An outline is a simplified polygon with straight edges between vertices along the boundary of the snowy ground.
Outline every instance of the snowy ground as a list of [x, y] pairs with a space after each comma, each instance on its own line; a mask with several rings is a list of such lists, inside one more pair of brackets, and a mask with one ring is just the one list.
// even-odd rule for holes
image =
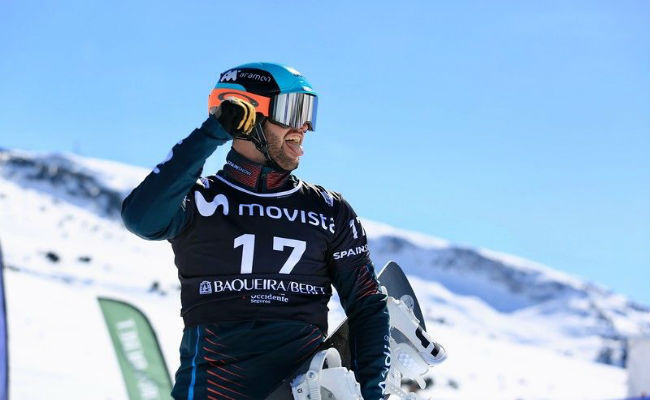
[[[55, 278], [10, 270], [5, 273], [9, 313], [11, 372], [10, 387], [12, 399], [41, 399], [47, 390], [47, 399], [126, 399], [126, 394], [110, 340], [96, 298], [102, 296], [119, 298], [140, 307], [149, 317], [160, 340], [171, 374], [178, 366], [177, 348], [180, 341], [182, 322], [176, 315], [180, 304], [175, 296], [165, 296], [143, 290], [110, 290], [81, 282], [71, 283]], [[430, 331], [446, 347], [450, 359], [429, 373], [435, 385], [420, 395], [424, 398], [439, 399], [618, 399], [624, 397], [626, 377], [624, 370], [557, 354], [547, 350], [467, 333], [429, 321]], [[331, 326], [335, 327], [342, 314], [340, 307], [334, 305], [336, 318], [330, 318]], [[416, 290], [422, 290], [422, 285], [416, 285]]]
[[[10, 395], [15, 399], [126, 399], [126, 394], [110, 340], [96, 298], [101, 296], [118, 298], [140, 307], [153, 323], [172, 376], [178, 365], [177, 351], [182, 331], [177, 277], [171, 250], [166, 242], [146, 242], [125, 231], [118, 222], [100, 217], [95, 213], [36, 189], [27, 189], [0, 177], [0, 238], [5, 257], [5, 281], [9, 328], [10, 374]], [[513, 315], [497, 311], [480, 298], [455, 294], [441, 285], [419, 275], [409, 277], [421, 302], [430, 333], [445, 346], [449, 354], [448, 360], [430, 372], [434, 385], [421, 394], [424, 399], [587, 399], [591, 400], [620, 399], [625, 396], [626, 374], [623, 369], [595, 363], [580, 357], [564, 355], [545, 345], [544, 341], [575, 340], [556, 327], [564, 322], [560, 319], [544, 319], [542, 315]], [[340, 306], [331, 302], [330, 329], [344, 317]], [[444, 246], [446, 241], [418, 236], [421, 245]]]

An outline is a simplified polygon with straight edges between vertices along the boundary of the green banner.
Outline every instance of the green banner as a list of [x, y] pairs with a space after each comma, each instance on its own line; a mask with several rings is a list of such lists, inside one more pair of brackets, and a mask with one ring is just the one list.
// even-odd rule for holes
[[149, 322], [143, 313], [132, 305], [116, 300], [104, 298], [98, 298], [114, 347], [124, 379], [130, 400], [148, 400], [171, 399], [171, 379], [154, 332]]

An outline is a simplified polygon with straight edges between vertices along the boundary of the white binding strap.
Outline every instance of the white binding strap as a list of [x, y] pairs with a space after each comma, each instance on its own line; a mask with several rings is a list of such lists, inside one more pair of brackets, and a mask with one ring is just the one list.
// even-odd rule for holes
[[[312, 358], [309, 369], [306, 373], [298, 376], [291, 383], [293, 396], [295, 400], [322, 400], [322, 390], [328, 394], [328, 398], [335, 400], [363, 400], [360, 391], [360, 386], [356, 381], [353, 373], [346, 368], [341, 366], [341, 359], [338, 351], [334, 348], [330, 348], [319, 352]], [[324, 369], [326, 360], [328, 368]]]

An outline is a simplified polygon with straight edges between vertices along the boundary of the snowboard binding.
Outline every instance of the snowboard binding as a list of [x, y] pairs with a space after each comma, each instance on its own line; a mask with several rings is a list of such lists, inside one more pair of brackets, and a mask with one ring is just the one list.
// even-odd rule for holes
[[413, 310], [413, 300], [410, 296], [406, 295], [398, 300], [390, 296], [386, 297], [390, 320], [390, 338], [391, 366], [386, 381], [386, 392], [397, 396], [404, 400], [416, 399], [415, 394], [406, 392], [400, 388], [402, 378], [416, 381], [422, 390], [426, 386], [424, 378], [430, 366], [436, 365], [444, 361], [447, 357], [446, 351], [440, 344], [436, 343], [422, 327]]
[[[309, 368], [307, 372], [296, 377], [291, 383], [292, 392], [294, 400], [363, 400], [359, 385], [356, 380], [353, 372], [341, 366], [341, 359], [337, 349], [330, 348], [319, 352], [312, 359]], [[327, 368], [324, 367], [327, 362]]]
[[[424, 378], [430, 366], [438, 364], [446, 359], [447, 354], [442, 346], [433, 340], [427, 333], [421, 310], [414, 292], [406, 276], [397, 263], [391, 261], [386, 264], [377, 275], [382, 291], [387, 297], [387, 305], [390, 316], [390, 337], [385, 339], [389, 342], [392, 365], [387, 373], [384, 393], [392, 399], [416, 400], [418, 396], [401, 389], [402, 378], [417, 381], [420, 387], [426, 388]], [[335, 378], [330, 379], [330, 371], [344, 365], [352, 365], [349, 349], [349, 325], [345, 320], [320, 346], [321, 353], [318, 357], [307, 361], [284, 381], [265, 400], [285, 400], [292, 397], [298, 400], [324, 399], [333, 400], [361, 399], [360, 390], [351, 372], [341, 368], [342, 372]], [[340, 354], [332, 355], [326, 354], [330, 348], [338, 349]], [[326, 360], [328, 369], [323, 369]]]

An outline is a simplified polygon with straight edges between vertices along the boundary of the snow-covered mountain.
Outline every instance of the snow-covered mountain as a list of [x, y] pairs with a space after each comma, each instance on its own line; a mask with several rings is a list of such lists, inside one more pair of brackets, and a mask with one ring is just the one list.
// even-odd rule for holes
[[[615, 365], [624, 365], [626, 337], [649, 334], [649, 307], [634, 302], [605, 288], [539, 264], [517, 257], [488, 250], [454, 246], [442, 240], [398, 230], [382, 224], [366, 221], [366, 228], [370, 235], [370, 244], [375, 261], [380, 264], [390, 259], [397, 259], [410, 275], [437, 282], [456, 295], [476, 298], [507, 319], [506, 325], [494, 332], [487, 326], [477, 325], [477, 329], [485, 329], [488, 335], [503, 334], [519, 342], [533, 343], [549, 347], [564, 353]], [[545, 328], [540, 331], [528, 325], [532, 322]], [[455, 315], [445, 319], [451, 323], [460, 316]]]
[[[93, 297], [100, 295], [119, 297], [141, 306], [155, 324], [170, 370], [176, 369], [182, 322], [179, 317], [178, 284], [171, 250], [166, 242], [146, 242], [125, 231], [118, 216], [122, 198], [150, 171], [140, 168], [71, 155], [43, 154], [0, 150], [0, 239], [4, 252], [11, 360], [11, 388], [18, 398], [40, 398], [33, 384], [52, 386], [49, 398], [84, 398], [84, 384], [104, 398], [126, 398], [112, 352], [112, 348]], [[625, 356], [625, 337], [650, 334], [650, 309], [602, 287], [521, 258], [482, 249], [457, 246], [442, 239], [397, 229], [381, 223], [364, 220], [373, 259], [378, 267], [391, 259], [397, 261], [408, 273], [422, 305], [432, 335], [445, 344], [451, 358], [431, 373], [434, 385], [425, 392], [434, 398], [569, 398], [600, 399], [622, 397], [625, 392], [625, 372], [620, 367]], [[78, 382], [79, 366], [99, 362], [109, 366], [102, 372], [87, 370], [81, 386]], [[334, 327], [344, 316], [335, 299], [331, 304], [330, 327]]]

